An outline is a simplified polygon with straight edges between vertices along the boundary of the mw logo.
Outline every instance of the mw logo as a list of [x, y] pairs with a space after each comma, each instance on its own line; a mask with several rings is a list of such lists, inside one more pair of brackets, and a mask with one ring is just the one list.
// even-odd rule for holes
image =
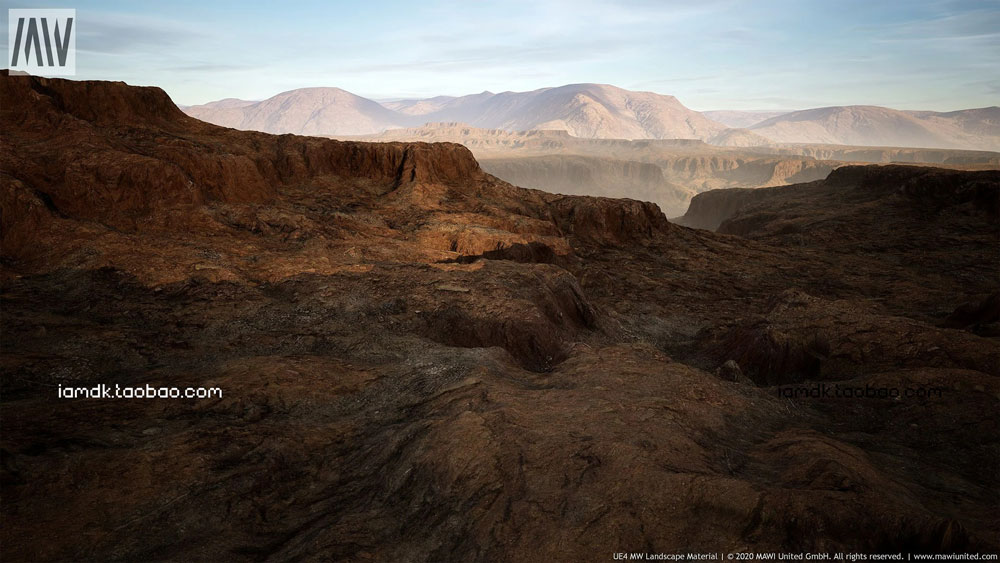
[[8, 51], [10, 55], [10, 70], [34, 74], [59, 76], [74, 75], [76, 63], [76, 9], [9, 9], [8, 14]]

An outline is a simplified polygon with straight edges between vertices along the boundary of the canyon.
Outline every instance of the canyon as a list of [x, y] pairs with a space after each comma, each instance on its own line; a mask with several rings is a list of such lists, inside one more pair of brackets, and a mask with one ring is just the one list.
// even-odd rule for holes
[[390, 130], [376, 135], [340, 136], [336, 138], [380, 142], [426, 141], [459, 143], [469, 148], [487, 172], [516, 185], [565, 194], [636, 198], [656, 203], [669, 218], [685, 214], [693, 195], [714, 189], [770, 187], [823, 179], [834, 169], [850, 164], [871, 163], [899, 163], [930, 164], [960, 169], [1000, 169], [1000, 152], [831, 145], [796, 145], [720, 146], [693, 139], [592, 139], [575, 137], [564, 131], [537, 130], [513, 132], [502, 129], [481, 129], [461, 123], [430, 123], [421, 127]]

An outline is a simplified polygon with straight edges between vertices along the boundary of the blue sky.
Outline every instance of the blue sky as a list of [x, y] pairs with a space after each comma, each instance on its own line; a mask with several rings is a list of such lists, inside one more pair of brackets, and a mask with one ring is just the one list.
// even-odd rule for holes
[[[3, 2], [5, 8], [77, 8], [77, 78], [116, 80], [163, 87], [179, 104], [195, 104], [226, 97], [261, 99], [296, 87], [335, 86], [375, 99], [525, 90], [570, 83], [595, 82], [674, 95], [692, 109], [795, 109], [830, 105], [869, 104], [905, 109], [949, 110], [1000, 104], [1000, 0], [965, 1], [947, 0], [645, 0], [352, 2], [73, 1]], [[6, 9], [0, 42], [8, 62]]]

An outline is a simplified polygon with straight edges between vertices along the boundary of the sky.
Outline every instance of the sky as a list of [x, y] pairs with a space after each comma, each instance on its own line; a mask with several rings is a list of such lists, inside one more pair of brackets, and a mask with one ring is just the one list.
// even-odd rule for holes
[[229, 97], [258, 100], [299, 87], [334, 86], [378, 100], [527, 90], [587, 81], [673, 95], [693, 110], [738, 109], [785, 110], [836, 105], [861, 104], [942, 111], [1000, 105], [1000, 0], [564, 0], [287, 2], [218, 1], [2, 1], [1, 43], [8, 66], [7, 8], [75, 8], [77, 12], [77, 79], [121, 80], [131, 84], [160, 86], [179, 104], [192, 105]]

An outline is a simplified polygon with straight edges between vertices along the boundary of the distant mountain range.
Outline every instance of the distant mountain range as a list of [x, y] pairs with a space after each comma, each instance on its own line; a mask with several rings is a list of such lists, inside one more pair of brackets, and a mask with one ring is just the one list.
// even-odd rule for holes
[[936, 148], [966, 148], [984, 150], [1000, 150], [1000, 106], [943, 113], [924, 111], [902, 111], [876, 106], [842, 106], [803, 110], [773, 117], [749, 127], [753, 132], [779, 143], [811, 143], [880, 146], [906, 146]]
[[755, 146], [786, 143], [803, 143], [1000, 150], [1000, 107], [992, 107], [951, 112], [903, 111], [874, 106], [841, 106], [788, 112], [719, 110], [701, 113], [685, 107], [675, 97], [648, 92], [637, 92], [600, 84], [576, 84], [525, 92], [481, 93], [466, 96], [400, 100], [380, 103], [337, 88], [305, 88], [285, 92], [263, 101], [248, 101], [231, 98], [184, 108], [186, 113], [204, 121], [244, 130], [311, 135], [367, 135], [393, 129], [417, 127], [429, 122], [459, 122], [482, 128], [516, 131], [537, 130], [563, 130], [574, 136], [584, 138], [651, 139], [696, 139], [723, 146]]
[[421, 122], [464, 122], [476, 127], [515, 130], [565, 130], [574, 136], [586, 138], [658, 139], [673, 138], [692, 138], [706, 140], [724, 130], [725, 126], [687, 108], [674, 97], [647, 92], [634, 92], [607, 85], [591, 84], [577, 84], [526, 92], [485, 93], [446, 100], [438, 97], [436, 103], [424, 105], [419, 100], [396, 102], [395, 106]]
[[439, 97], [422, 100], [405, 100], [380, 104], [336, 88], [311, 88], [289, 91], [260, 102], [237, 102], [230, 99], [184, 109], [192, 116], [225, 126], [276, 133], [351, 135], [378, 133], [386, 129], [418, 126], [428, 122], [463, 122], [480, 128], [497, 128], [515, 131], [537, 129], [565, 130], [577, 137], [638, 139], [691, 138], [706, 140], [726, 129], [723, 125], [685, 107], [675, 97], [646, 92], [633, 92], [607, 85], [578, 84], [526, 92], [484, 93], [459, 97]]

